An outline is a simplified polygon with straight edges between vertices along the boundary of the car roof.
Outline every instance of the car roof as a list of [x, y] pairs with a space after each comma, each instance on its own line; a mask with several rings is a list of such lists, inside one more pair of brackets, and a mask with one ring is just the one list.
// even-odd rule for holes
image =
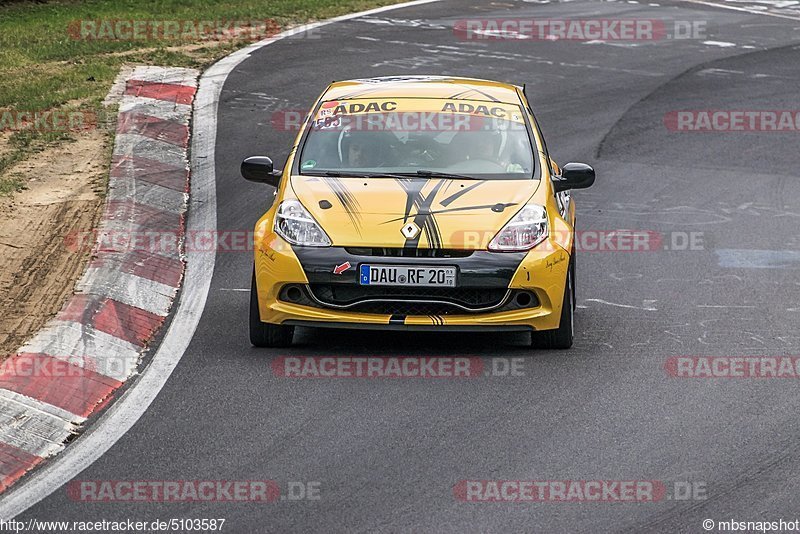
[[350, 80], [335, 82], [331, 85], [323, 96], [323, 101], [374, 98], [431, 98], [473, 100], [511, 104], [519, 104], [520, 101], [516, 91], [518, 87], [507, 83], [471, 78], [439, 76], [388, 76], [382, 77]]

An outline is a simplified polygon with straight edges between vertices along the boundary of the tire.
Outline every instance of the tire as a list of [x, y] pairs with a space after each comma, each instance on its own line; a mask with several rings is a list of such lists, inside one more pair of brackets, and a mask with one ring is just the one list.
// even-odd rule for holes
[[265, 348], [289, 347], [292, 343], [294, 332], [294, 327], [270, 324], [261, 321], [259, 309], [256, 283], [255, 270], [254, 270], [251, 283], [249, 319], [249, 335], [251, 344], [256, 347]]
[[557, 329], [534, 332], [532, 334], [532, 345], [537, 348], [548, 349], [566, 350], [572, 347], [574, 338], [574, 288], [572, 268], [569, 268], [564, 294], [559, 327]]

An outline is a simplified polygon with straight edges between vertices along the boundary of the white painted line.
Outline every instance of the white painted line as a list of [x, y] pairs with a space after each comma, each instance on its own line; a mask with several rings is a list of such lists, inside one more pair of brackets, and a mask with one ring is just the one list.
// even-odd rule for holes
[[793, 16], [782, 14], [740, 7], [733, 6], [726, 4], [701, 0], [680, 0], [682, 1], [692, 3], [699, 4], [743, 12], [759, 15], [763, 15], [793, 20], [800, 20], [800, 16]]
[[31, 398], [6, 389], [0, 389], [0, 441], [21, 449], [30, 454], [42, 457], [47, 457], [60, 451], [64, 448], [63, 444], [67, 439], [85, 419], [55, 406]]
[[697, 73], [698, 76], [704, 76], [708, 75], [717, 76], [727, 76], [731, 74], [738, 75], [742, 75], [746, 73], [740, 70], [736, 70], [715, 68], [707, 68], [699, 71]]
[[641, 307], [637, 306], [615, 303], [600, 299], [584, 299], [584, 302], [593, 302], [597, 303], [621, 308], [634, 309], [646, 311], [659, 311], [654, 306], [655, 300], [644, 300]]
[[[142, 309], [157, 315], [163, 316], [167, 315], [177, 291], [177, 288], [127, 273], [121, 272], [112, 268], [98, 267], [89, 267], [76, 286], [76, 292], [107, 297], [125, 304]], [[213, 254], [204, 254], [209, 257]]]
[[756, 308], [756, 306], [750, 305], [697, 305], [698, 308], [719, 309], [749, 309]]
[[718, 249], [714, 251], [717, 256], [719, 266], [725, 268], [748, 269], [795, 269], [800, 268], [800, 251], [790, 250], [735, 249]]
[[[215, 254], [188, 251], [184, 285], [172, 323], [151, 362], [138, 379], [101, 417], [97, 422], [60, 454], [57, 460], [47, 464], [0, 497], [0, 521], [8, 521], [44, 499], [76, 476], [103, 455], [136, 423], [158, 394], [179, 362], [193, 337], [206, 303], [215, 264]], [[202, 76], [200, 86], [195, 98], [195, 115], [193, 119], [191, 199], [187, 223], [187, 231], [216, 230], [216, 206], [215, 153], [218, 103], [222, 87], [230, 72], [253, 52], [284, 37], [336, 22], [401, 8], [432, 3], [440, 0], [417, 0], [410, 2], [383, 7], [339, 17], [298, 27], [238, 51], [216, 63]]]

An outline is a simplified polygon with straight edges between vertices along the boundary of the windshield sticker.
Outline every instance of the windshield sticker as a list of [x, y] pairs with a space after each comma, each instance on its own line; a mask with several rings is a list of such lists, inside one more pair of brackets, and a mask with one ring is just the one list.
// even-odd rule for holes
[[[408, 98], [393, 100], [377, 101], [369, 100], [336, 101], [324, 102], [320, 107], [312, 124], [319, 128], [330, 128], [334, 124], [329, 120], [336, 117], [383, 114], [442, 114], [459, 115], [501, 120], [524, 124], [524, 118], [518, 105], [479, 101], [451, 101], [440, 99], [428, 99]], [[320, 119], [329, 119], [321, 123]]]

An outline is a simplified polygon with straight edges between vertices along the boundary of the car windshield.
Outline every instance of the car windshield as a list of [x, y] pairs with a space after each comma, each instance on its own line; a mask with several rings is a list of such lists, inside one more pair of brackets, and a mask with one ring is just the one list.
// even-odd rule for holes
[[478, 179], [533, 179], [534, 161], [530, 139], [523, 114], [519, 106], [494, 102], [408, 98], [391, 100], [349, 100], [324, 102], [314, 117], [309, 119], [309, 131], [300, 154], [299, 166], [301, 174], [374, 175], [378, 176], [449, 175]]

